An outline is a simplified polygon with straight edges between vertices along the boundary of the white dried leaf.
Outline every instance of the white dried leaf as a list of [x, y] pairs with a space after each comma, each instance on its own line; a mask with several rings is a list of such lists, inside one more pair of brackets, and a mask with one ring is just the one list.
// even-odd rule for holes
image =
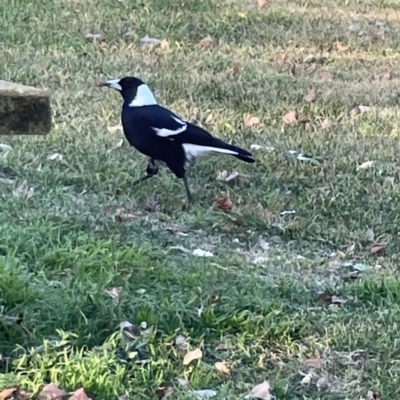
[[201, 349], [199, 348], [193, 349], [195, 350], [190, 351], [184, 356], [183, 365], [188, 365], [193, 361], [199, 359], [200, 359], [203, 357], [203, 353]]
[[264, 237], [260, 235], [258, 238], [258, 246], [264, 250], [268, 250], [270, 246], [268, 242], [263, 238]]
[[205, 399], [213, 397], [217, 395], [217, 393], [215, 390], [209, 389], [205, 389], [203, 390], [198, 390], [193, 392], [197, 397], [201, 399]]
[[12, 150], [12, 147], [10, 145], [2, 143], [0, 143], [0, 149], [2, 150], [9, 151], [7, 150]]
[[363, 169], [367, 169], [371, 167], [374, 163], [376, 161], [365, 161], [367, 162], [363, 162], [361, 165], [357, 166], [357, 170]]
[[101, 41], [105, 38], [104, 37], [103, 35], [99, 33], [95, 34], [96, 33], [87, 32], [85, 36], [85, 37], [87, 40], [95, 42], [96, 41]]
[[200, 257], [213, 257], [213, 253], [208, 251], [198, 248], [194, 250], [193, 249], [192, 255]]
[[27, 180], [24, 180], [22, 184], [16, 189], [13, 191], [13, 195], [16, 197], [21, 197], [19, 196], [25, 195], [27, 199], [28, 199], [34, 195], [34, 189], [33, 187], [29, 187]]
[[144, 37], [140, 39], [140, 43], [148, 45], [159, 45], [161, 44], [161, 40], [154, 38], [149, 37], [149, 35], [145, 35]]
[[368, 106], [360, 105], [358, 107], [361, 113], [368, 112], [372, 111], [372, 107]]
[[61, 160], [63, 159], [63, 155], [57, 152], [52, 154], [47, 157], [48, 160]]
[[255, 386], [248, 395], [245, 396], [245, 398], [256, 398], [264, 400], [269, 400], [271, 399], [270, 388], [269, 382], [265, 380], [265, 381]]

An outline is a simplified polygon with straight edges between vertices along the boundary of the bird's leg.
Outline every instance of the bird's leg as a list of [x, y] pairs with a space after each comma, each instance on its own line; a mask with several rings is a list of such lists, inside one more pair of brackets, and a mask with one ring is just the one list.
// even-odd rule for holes
[[183, 179], [184, 184], [187, 196], [187, 197], [190, 202], [193, 201], [193, 197], [190, 191], [186, 176], [184, 176]]
[[146, 175], [135, 181], [132, 185], [135, 185], [150, 178], [154, 176], [158, 173], [158, 167], [156, 164], [155, 160], [152, 158], [151, 158], [148, 165], [147, 166], [146, 171]]

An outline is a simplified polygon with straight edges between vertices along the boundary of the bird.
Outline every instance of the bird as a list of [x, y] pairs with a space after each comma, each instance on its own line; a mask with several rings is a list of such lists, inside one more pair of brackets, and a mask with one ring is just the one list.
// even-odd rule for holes
[[231, 155], [247, 163], [256, 162], [251, 153], [239, 147], [227, 143], [215, 137], [203, 128], [188, 121], [166, 108], [158, 104], [152, 91], [146, 83], [138, 77], [128, 76], [119, 79], [112, 79], [99, 83], [99, 87], [108, 87], [118, 90], [123, 98], [121, 117], [122, 125], [125, 136], [129, 143], [141, 153], [149, 157], [145, 175], [133, 183], [133, 186], [158, 174], [158, 161], [163, 161], [176, 177], [183, 180], [188, 202], [193, 200], [186, 176], [186, 165], [194, 161], [197, 156], [207, 153]]

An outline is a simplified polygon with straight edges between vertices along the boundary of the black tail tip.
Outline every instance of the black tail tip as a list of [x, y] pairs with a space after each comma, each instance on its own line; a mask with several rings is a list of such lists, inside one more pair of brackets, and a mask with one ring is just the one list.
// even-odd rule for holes
[[254, 163], [255, 161], [254, 157], [249, 153], [248, 155], [242, 154], [240, 154], [236, 155], [237, 158], [245, 162], [250, 163]]

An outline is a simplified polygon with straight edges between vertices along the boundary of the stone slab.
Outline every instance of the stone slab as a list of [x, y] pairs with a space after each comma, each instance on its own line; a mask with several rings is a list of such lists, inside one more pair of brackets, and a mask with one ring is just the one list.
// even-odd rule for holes
[[7, 81], [0, 80], [0, 135], [44, 135], [49, 133], [51, 129], [51, 116], [50, 97], [48, 91]]

